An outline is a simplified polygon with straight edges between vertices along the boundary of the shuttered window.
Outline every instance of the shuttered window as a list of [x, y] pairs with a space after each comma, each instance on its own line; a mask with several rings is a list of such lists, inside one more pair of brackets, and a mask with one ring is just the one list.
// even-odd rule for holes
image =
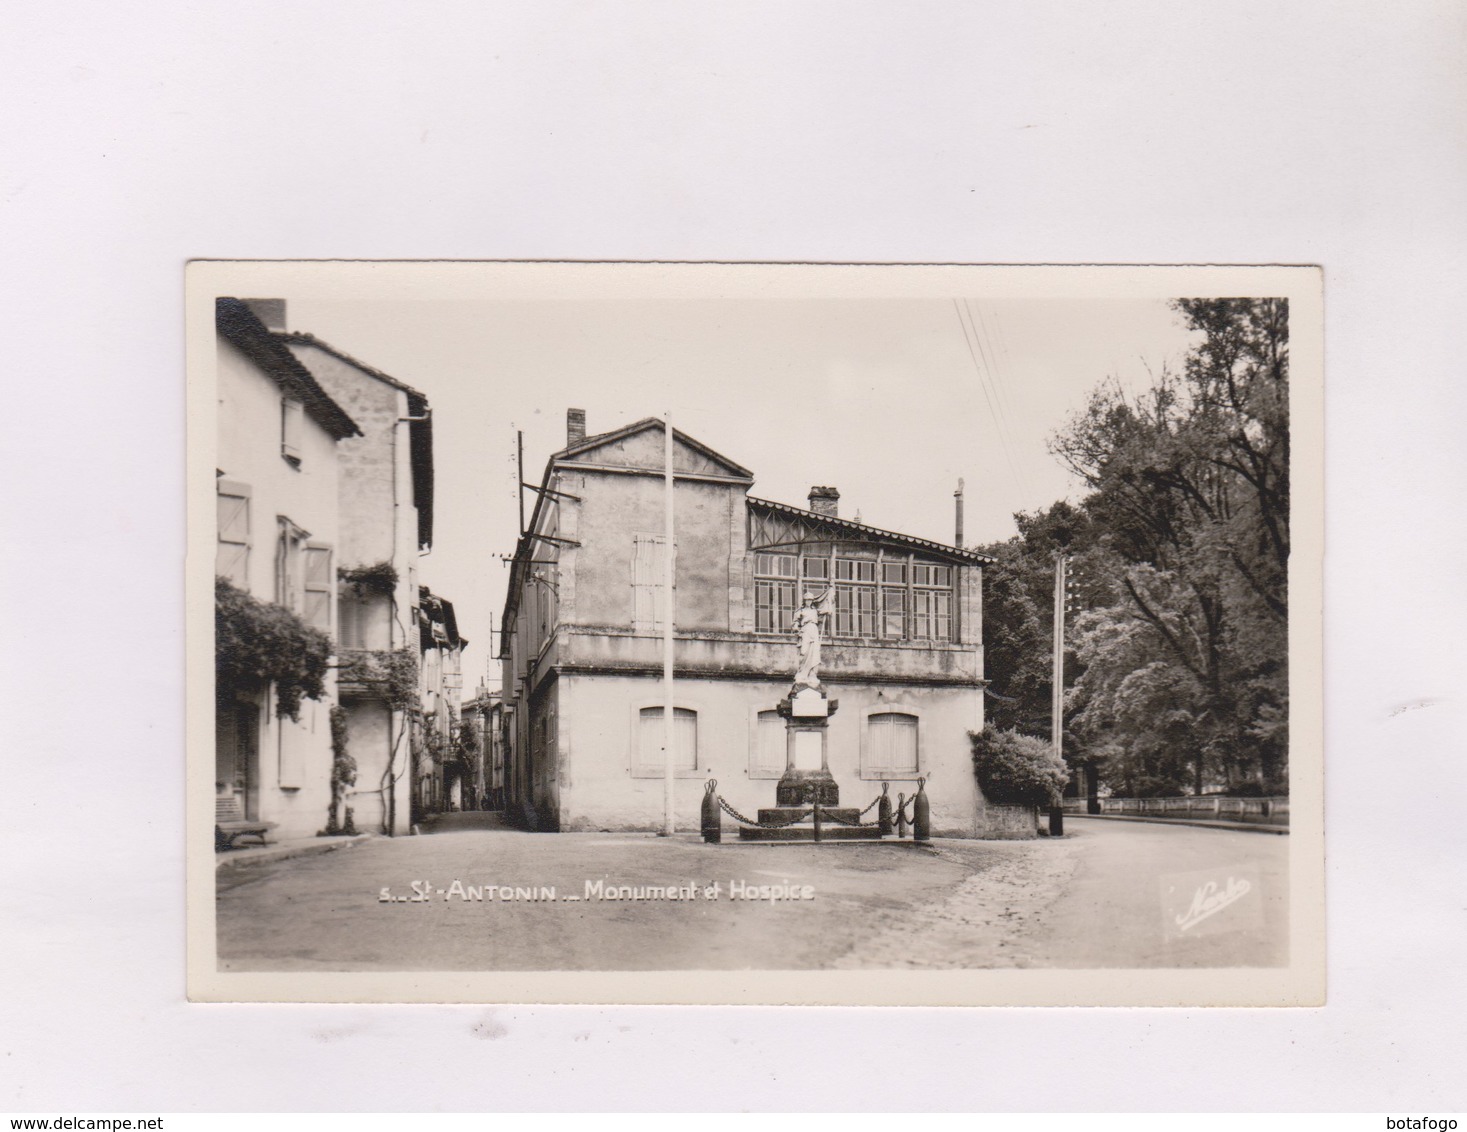
[[915, 775], [918, 768], [918, 718], [914, 715], [901, 712], [883, 712], [868, 716], [863, 772], [876, 776], [890, 776]]
[[331, 548], [318, 545], [308, 545], [305, 550], [304, 597], [303, 617], [312, 626], [326, 632], [330, 632], [333, 588]]
[[223, 577], [242, 589], [248, 589], [248, 565], [250, 541], [250, 501], [247, 488], [220, 483], [217, 498], [218, 545], [216, 556], [216, 575]]
[[633, 625], [635, 630], [645, 632], [662, 630], [668, 611], [665, 591], [666, 543], [664, 535], [636, 534], [634, 538], [633, 559]]
[[281, 455], [295, 467], [299, 467], [301, 463], [304, 416], [302, 403], [286, 397], [281, 404]]
[[[640, 708], [639, 717], [637, 767], [638, 775], [655, 777], [665, 772], [663, 707]], [[675, 773], [695, 773], [698, 765], [697, 713], [691, 709], [674, 708], [674, 754], [673, 765]]]
[[301, 613], [304, 600], [303, 569], [303, 551], [308, 534], [284, 516], [278, 516], [279, 531], [276, 556], [276, 603], [294, 612]]

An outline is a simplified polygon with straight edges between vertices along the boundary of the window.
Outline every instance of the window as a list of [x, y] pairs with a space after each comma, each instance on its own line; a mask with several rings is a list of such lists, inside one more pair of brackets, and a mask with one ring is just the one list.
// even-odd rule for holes
[[831, 560], [825, 557], [805, 557], [802, 561], [803, 578], [813, 581], [828, 582], [830, 578]]
[[301, 462], [303, 425], [304, 417], [302, 402], [289, 398], [283, 398], [281, 405], [281, 455], [293, 466], [299, 469]]
[[248, 589], [248, 563], [250, 540], [250, 500], [248, 487], [224, 481], [218, 481], [217, 509], [218, 543], [216, 557], [216, 575], [224, 577], [241, 589]]
[[366, 623], [368, 611], [365, 601], [352, 591], [352, 587], [348, 586], [341, 590], [338, 605], [338, 640], [343, 648], [366, 648]]
[[755, 629], [760, 632], [787, 632], [791, 629], [796, 602], [796, 576], [798, 560], [794, 555], [759, 553], [755, 555]]
[[918, 768], [918, 716], [906, 712], [884, 711], [867, 716], [862, 770], [863, 776], [892, 778], [916, 776]]
[[913, 563], [913, 615], [912, 634], [913, 639], [946, 641], [952, 639], [952, 567], [932, 564]]
[[637, 533], [634, 537], [633, 560], [633, 625], [635, 630], [643, 632], [661, 631], [668, 614], [665, 586], [666, 554], [667, 550], [665, 536]]
[[883, 636], [890, 639], [902, 639], [905, 635], [906, 589], [887, 587], [882, 590], [883, 624]]
[[294, 612], [301, 613], [304, 602], [303, 567], [303, 554], [309, 534], [284, 516], [278, 516], [279, 531], [276, 555], [276, 603]]
[[[663, 707], [657, 706], [640, 709], [638, 717], [637, 752], [635, 772], [638, 777], [659, 777], [665, 773]], [[698, 763], [697, 734], [697, 713], [691, 709], [674, 708], [674, 771], [676, 775], [691, 776], [696, 774]]]
[[877, 635], [877, 593], [875, 585], [877, 565], [875, 561], [836, 557], [834, 564], [836, 587], [833, 635], [838, 636], [873, 637]]
[[312, 543], [305, 548], [304, 596], [303, 617], [313, 627], [329, 633], [331, 629], [331, 615], [333, 594], [332, 553], [330, 548]]
[[774, 709], [757, 712], [750, 758], [749, 777], [762, 779], [779, 778], [784, 774], [787, 762], [787, 734], [785, 721]]

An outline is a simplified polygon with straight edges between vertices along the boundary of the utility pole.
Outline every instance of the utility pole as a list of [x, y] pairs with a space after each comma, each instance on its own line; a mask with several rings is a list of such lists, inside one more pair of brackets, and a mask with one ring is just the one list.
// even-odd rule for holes
[[673, 432], [669, 412], [664, 417], [665, 446], [664, 497], [663, 653], [664, 711], [664, 823], [662, 835], [669, 836], [675, 832], [674, 801], [674, 781], [675, 705], [674, 686], [673, 589], [675, 578]]
[[525, 524], [523, 488], [524, 479], [523, 444], [523, 430], [517, 430], [517, 472], [516, 489], [519, 517], [519, 535], [523, 537], [525, 530]]
[[[1067, 557], [1063, 551], [1056, 551], [1055, 556], [1055, 570], [1053, 626], [1052, 691], [1052, 748], [1057, 758], [1063, 759], [1064, 657]], [[1063, 836], [1063, 816], [1062, 803], [1056, 799], [1051, 806], [1049, 814], [1049, 831], [1052, 836]]]

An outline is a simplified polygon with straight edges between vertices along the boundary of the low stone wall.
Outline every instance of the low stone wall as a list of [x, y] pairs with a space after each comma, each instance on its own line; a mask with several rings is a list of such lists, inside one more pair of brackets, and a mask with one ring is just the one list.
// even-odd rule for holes
[[1037, 828], [1038, 822], [1037, 811], [1034, 807], [1011, 805], [990, 804], [985, 807], [981, 837], [985, 839], [1032, 839], [1038, 837]]

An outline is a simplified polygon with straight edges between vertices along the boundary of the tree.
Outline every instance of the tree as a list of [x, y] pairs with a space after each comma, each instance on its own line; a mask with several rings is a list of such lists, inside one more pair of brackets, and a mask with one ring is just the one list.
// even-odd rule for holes
[[1077, 624], [1076, 655], [1083, 666], [1070, 697], [1080, 738], [1091, 754], [1107, 754], [1106, 779], [1119, 790], [1203, 791], [1206, 786], [1238, 787], [1246, 777], [1262, 788], [1287, 788], [1287, 567], [1289, 544], [1288, 350], [1287, 303], [1280, 299], [1179, 300], [1174, 306], [1200, 338], [1179, 377], [1164, 371], [1152, 389], [1132, 399], [1111, 382], [1095, 390], [1085, 410], [1054, 438], [1051, 449], [1092, 489], [1082, 506], [1095, 536], [1085, 553], [1098, 580], [1091, 612]]

